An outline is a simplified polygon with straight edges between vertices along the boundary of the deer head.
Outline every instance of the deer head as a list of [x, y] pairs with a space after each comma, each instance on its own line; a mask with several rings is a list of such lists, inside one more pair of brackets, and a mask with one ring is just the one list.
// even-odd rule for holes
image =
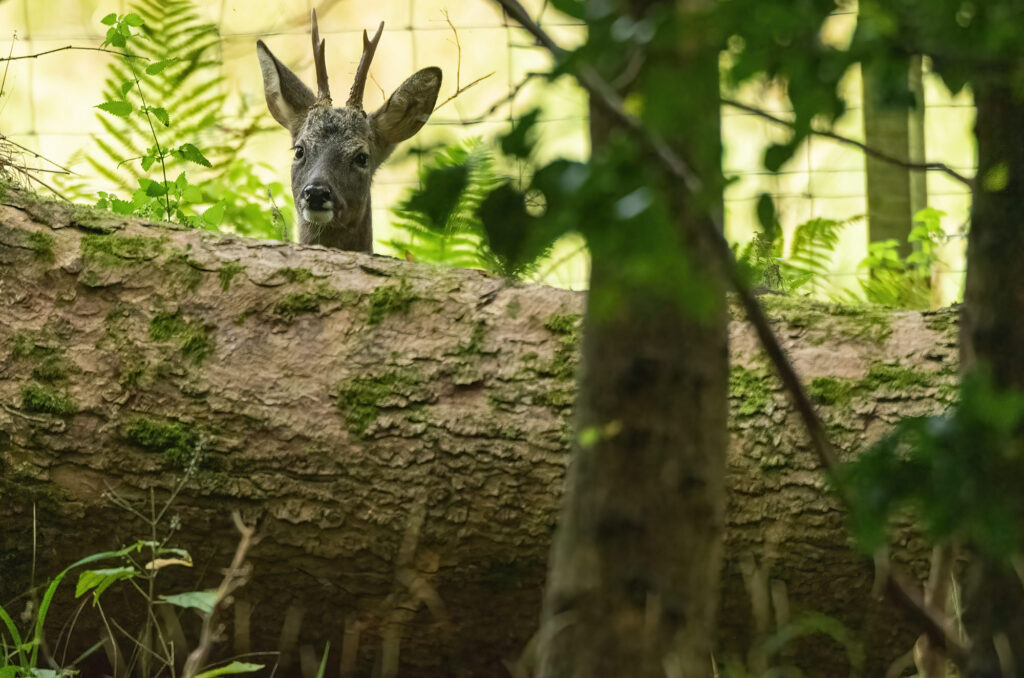
[[372, 248], [370, 185], [373, 174], [399, 143], [414, 135], [426, 122], [435, 104], [442, 78], [441, 69], [434, 67], [422, 69], [407, 79], [380, 109], [368, 115], [363, 109], [362, 102], [369, 69], [384, 27], [383, 21], [372, 40], [363, 32], [363, 51], [347, 103], [343, 108], [333, 108], [324, 55], [325, 41], [320, 40], [315, 9], [311, 29], [317, 85], [316, 95], [290, 70], [275, 57], [261, 40], [257, 42], [257, 52], [263, 78], [267, 105], [273, 117], [291, 133], [294, 156], [291, 169], [293, 197], [299, 217], [300, 241], [305, 244], [320, 244], [347, 250], [370, 252]]

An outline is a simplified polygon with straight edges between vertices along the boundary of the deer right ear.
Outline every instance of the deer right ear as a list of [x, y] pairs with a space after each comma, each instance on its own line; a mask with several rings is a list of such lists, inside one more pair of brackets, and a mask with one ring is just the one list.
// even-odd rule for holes
[[312, 91], [302, 83], [300, 79], [274, 56], [260, 39], [257, 43], [257, 53], [263, 78], [266, 101], [270, 112], [274, 118], [294, 136], [299, 130], [309, 108], [315, 103], [316, 98]]

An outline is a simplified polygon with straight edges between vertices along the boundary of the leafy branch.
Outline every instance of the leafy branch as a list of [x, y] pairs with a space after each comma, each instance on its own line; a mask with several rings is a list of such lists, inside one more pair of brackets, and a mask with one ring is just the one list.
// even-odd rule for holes
[[89, 47], [69, 45], [52, 49], [29, 55], [0, 57], [0, 62], [7, 62], [28, 59], [35, 59], [44, 56], [69, 50], [102, 52], [119, 56], [129, 59], [136, 59], [149, 60], [148, 57], [121, 51], [106, 49], [102, 47]]

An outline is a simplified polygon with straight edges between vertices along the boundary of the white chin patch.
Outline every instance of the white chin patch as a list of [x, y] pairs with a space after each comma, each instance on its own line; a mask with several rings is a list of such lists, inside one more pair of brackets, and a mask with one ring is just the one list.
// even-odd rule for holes
[[330, 222], [333, 217], [333, 210], [311, 210], [305, 207], [302, 211], [303, 218], [308, 222], [319, 224], [324, 224]]

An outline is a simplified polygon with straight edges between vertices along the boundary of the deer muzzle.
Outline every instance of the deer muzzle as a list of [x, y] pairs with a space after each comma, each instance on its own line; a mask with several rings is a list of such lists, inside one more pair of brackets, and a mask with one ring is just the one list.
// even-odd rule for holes
[[333, 197], [330, 188], [321, 184], [309, 184], [301, 192], [301, 212], [304, 219], [309, 222], [318, 223], [326, 223], [332, 220], [336, 210], [342, 207]]

